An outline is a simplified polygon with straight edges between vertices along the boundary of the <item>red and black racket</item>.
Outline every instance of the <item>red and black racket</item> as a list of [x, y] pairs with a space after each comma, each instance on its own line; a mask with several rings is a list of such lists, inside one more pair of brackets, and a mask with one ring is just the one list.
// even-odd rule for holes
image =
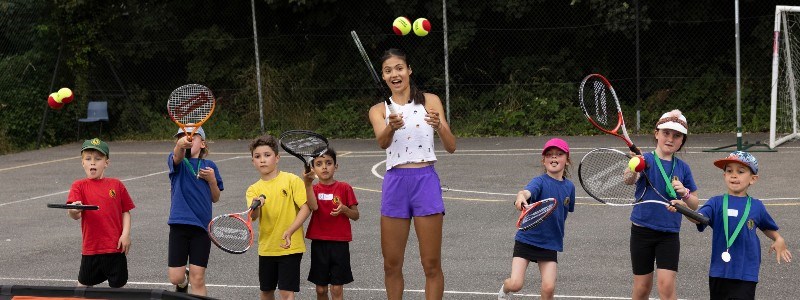
[[[215, 107], [215, 98], [211, 90], [205, 86], [198, 84], [187, 84], [176, 89], [170, 94], [167, 104], [167, 110], [170, 117], [181, 129], [187, 136], [190, 142], [193, 136], [197, 131], [211, 116]], [[189, 158], [190, 149], [186, 149], [186, 158]], [[191, 128], [191, 132], [187, 132], [186, 127]]]
[[553, 198], [547, 198], [535, 202], [525, 206], [518, 219], [517, 224], [517, 228], [520, 230], [529, 230], [543, 223], [543, 221], [552, 215], [557, 205], [557, 200]]
[[249, 213], [261, 205], [261, 202], [266, 200], [265, 195], [259, 195], [260, 199], [254, 199], [248, 210], [238, 213], [220, 215], [212, 219], [208, 226], [208, 233], [211, 240], [217, 247], [226, 252], [233, 254], [240, 254], [244, 253], [252, 246], [254, 234], [253, 235], [252, 222]]
[[623, 140], [631, 151], [641, 156], [641, 151], [634, 144], [628, 136], [620, 103], [615, 91], [608, 80], [603, 76], [599, 74], [590, 74], [583, 79], [580, 85], [579, 94], [580, 104], [588, 121], [595, 127], [605, 133], [613, 135]]

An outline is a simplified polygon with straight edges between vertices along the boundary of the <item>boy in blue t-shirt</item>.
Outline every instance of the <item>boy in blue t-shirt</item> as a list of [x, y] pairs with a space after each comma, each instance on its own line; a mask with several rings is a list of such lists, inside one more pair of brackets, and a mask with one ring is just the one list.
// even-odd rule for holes
[[[727, 190], [726, 194], [712, 197], [697, 211], [710, 219], [710, 225], [713, 229], [712, 250], [709, 272], [710, 299], [754, 299], [761, 259], [760, 242], [755, 229], [761, 229], [764, 234], [774, 241], [770, 248], [769, 252], [775, 251], [778, 264], [782, 259], [786, 262], [790, 262], [792, 256], [778, 230], [777, 225], [760, 200], [750, 197], [747, 193], [748, 188], [758, 180], [758, 164], [757, 159], [748, 152], [734, 151], [726, 158], [715, 160], [714, 165], [724, 170], [723, 174]], [[697, 228], [701, 232], [705, 230], [705, 225], [697, 224]]]

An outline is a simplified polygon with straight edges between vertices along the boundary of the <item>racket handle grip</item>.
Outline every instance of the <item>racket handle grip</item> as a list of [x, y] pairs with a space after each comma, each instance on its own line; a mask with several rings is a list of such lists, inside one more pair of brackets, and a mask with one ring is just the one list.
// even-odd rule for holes
[[630, 150], [637, 155], [642, 155], [642, 153], [640, 149], [636, 146], [633, 144], [632, 143], [629, 147], [629, 151]]
[[708, 225], [710, 221], [709, 218], [693, 210], [692, 210], [685, 206], [681, 205], [673, 205], [676, 209], [677, 211], [686, 216], [704, 225]]
[[[250, 208], [251, 210], [256, 208], [261, 205], [261, 200], [257, 199], [255, 199], [251, 204]], [[259, 196], [260, 199], [262, 199], [266, 200], [266, 196], [262, 194], [262, 195]]]

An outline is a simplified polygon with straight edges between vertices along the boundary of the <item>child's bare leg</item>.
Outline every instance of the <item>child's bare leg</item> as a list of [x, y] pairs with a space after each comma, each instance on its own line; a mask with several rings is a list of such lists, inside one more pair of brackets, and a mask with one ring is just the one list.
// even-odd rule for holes
[[553, 299], [555, 291], [556, 286], [557, 274], [557, 263], [553, 261], [543, 261], [538, 263], [541, 276], [541, 299], [545, 300], [549, 299]]
[[518, 257], [513, 257], [512, 262], [512, 267], [511, 272], [511, 276], [503, 281], [503, 293], [513, 292], [511, 293], [517, 292], [521, 290], [524, 284], [525, 274], [527, 268], [530, 262], [526, 259]]

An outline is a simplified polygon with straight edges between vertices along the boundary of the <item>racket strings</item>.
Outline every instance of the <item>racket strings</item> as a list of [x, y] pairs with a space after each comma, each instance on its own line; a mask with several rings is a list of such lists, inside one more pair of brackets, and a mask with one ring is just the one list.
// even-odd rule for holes
[[294, 134], [281, 137], [281, 141], [287, 149], [287, 150], [303, 156], [315, 156], [327, 149], [327, 143], [319, 137], [301, 134]]
[[226, 250], [233, 252], [244, 252], [250, 247], [252, 239], [252, 233], [250, 229], [244, 221], [236, 217], [228, 216], [221, 216], [214, 219], [214, 220], [209, 228], [210, 235], [217, 245]]
[[167, 107], [169, 114], [177, 121], [183, 124], [200, 123], [207, 119], [213, 111], [215, 101], [212, 93], [207, 87], [196, 84], [191, 84], [180, 87], [172, 92], [168, 100]]
[[[613, 89], [606, 85], [603, 81], [598, 78], [592, 78], [582, 84], [581, 103], [585, 113], [596, 123], [609, 130], [616, 128], [619, 121], [619, 117], [618, 108], [616, 104], [616, 96]], [[614, 103], [609, 103], [609, 101], [614, 101]]]
[[628, 165], [629, 158], [624, 153], [609, 149], [596, 149], [586, 154], [582, 160], [579, 169], [579, 179], [586, 192], [608, 204], [628, 205], [635, 202], [634, 195], [636, 191], [636, 184], [629, 185], [624, 182], [624, 173]]

